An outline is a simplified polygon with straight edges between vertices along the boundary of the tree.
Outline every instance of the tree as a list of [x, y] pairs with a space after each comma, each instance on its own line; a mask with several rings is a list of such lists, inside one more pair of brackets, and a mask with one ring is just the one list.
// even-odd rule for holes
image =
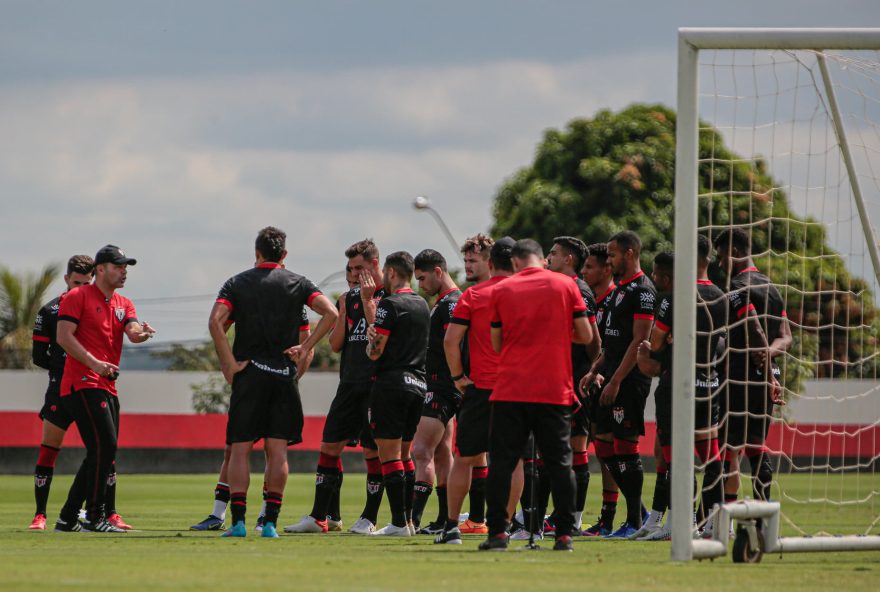
[[[656, 252], [673, 249], [674, 211], [675, 112], [663, 105], [634, 104], [618, 113], [603, 109], [592, 119], [574, 119], [564, 130], [548, 129], [536, 150], [534, 163], [517, 171], [502, 185], [495, 196], [493, 236], [530, 237], [549, 247], [554, 236], [576, 235], [588, 243], [603, 242], [616, 232], [627, 228], [638, 233], [643, 241], [642, 264], [647, 270]], [[879, 330], [872, 297], [863, 279], [851, 277], [842, 258], [826, 243], [825, 229], [813, 220], [793, 213], [788, 198], [762, 162], [743, 159], [725, 147], [721, 133], [701, 122], [700, 143], [699, 194], [713, 196], [700, 204], [700, 226], [750, 223], [756, 262], [783, 289], [795, 339], [792, 350], [799, 359], [815, 359], [817, 351], [821, 353], [819, 366], [783, 360], [787, 386], [794, 390], [804, 376], [829, 373], [824, 361], [848, 375], [875, 375], [873, 356], [864, 355], [876, 349]], [[849, 344], [848, 350], [833, 352], [830, 345]], [[853, 365], [850, 358], [869, 361]], [[715, 268], [713, 280], [721, 273]]]
[[56, 263], [49, 263], [37, 274], [28, 273], [16, 274], [5, 268], [0, 268], [0, 368], [26, 368], [31, 366], [31, 333], [34, 320], [46, 297], [46, 293], [61, 271], [61, 266]]

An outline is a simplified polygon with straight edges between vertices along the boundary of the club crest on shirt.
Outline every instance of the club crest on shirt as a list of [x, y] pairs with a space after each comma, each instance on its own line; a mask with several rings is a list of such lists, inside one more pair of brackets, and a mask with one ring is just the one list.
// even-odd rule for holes
[[621, 407], [614, 407], [612, 412], [614, 420], [619, 424], [623, 423], [624, 417], [624, 409]]
[[122, 322], [124, 318], [125, 314], [125, 309], [120, 307], [116, 307], [118, 308], [115, 308], [115, 316], [119, 322]]
[[620, 304], [624, 297], [625, 293], [621, 291], [617, 296], [615, 302], [615, 306], [617, 306]]

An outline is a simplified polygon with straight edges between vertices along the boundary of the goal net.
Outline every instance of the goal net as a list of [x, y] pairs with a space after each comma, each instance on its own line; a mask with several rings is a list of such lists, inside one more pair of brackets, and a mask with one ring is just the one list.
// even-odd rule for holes
[[[782, 309], [772, 306], [772, 291], [752, 292], [759, 322], [771, 343], [788, 324], [792, 344], [773, 358], [784, 406], [743, 404], [741, 397], [753, 398], [766, 382], [730, 367], [743, 346], [732, 333], [747, 334], [748, 316], [729, 315], [725, 344], [716, 357], [721, 385], [714, 394], [722, 410], [718, 441], [738, 443], [734, 430], [749, 434], [746, 446], [727, 450], [726, 503], [706, 513], [712, 538], [701, 542], [691, 509], [701, 497], [692, 491], [691, 470], [702, 485], [702, 467], [687, 439], [694, 429], [693, 369], [697, 359], [690, 339], [676, 339], [674, 347], [673, 493], [673, 559], [716, 556], [727, 552], [729, 518], [742, 524], [734, 549], [734, 560], [759, 560], [761, 551], [880, 548], [880, 511], [880, 381], [878, 377], [880, 329], [877, 242], [871, 221], [880, 220], [880, 41], [880, 30], [835, 31], [759, 30], [682, 30], [679, 66], [679, 108], [676, 192], [676, 269], [674, 335], [695, 335], [695, 241], [697, 232], [714, 240], [734, 228], [748, 235], [753, 266], [770, 281], [785, 305]], [[744, 265], [726, 271], [713, 264], [709, 277], [727, 293], [754, 281], [734, 278]], [[761, 492], [753, 487], [764, 454], [772, 471], [768, 503], [751, 503]], [[769, 424], [766, 438], [755, 437]]]

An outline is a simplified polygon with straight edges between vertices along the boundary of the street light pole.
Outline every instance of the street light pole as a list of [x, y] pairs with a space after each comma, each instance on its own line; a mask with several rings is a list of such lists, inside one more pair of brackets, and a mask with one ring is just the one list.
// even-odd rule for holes
[[429, 198], [422, 196], [417, 196], [412, 203], [414, 209], [430, 213], [438, 224], [448, 240], [454, 251], [463, 262], [463, 258], [460, 250], [460, 246], [444, 221], [437, 211], [432, 207]]

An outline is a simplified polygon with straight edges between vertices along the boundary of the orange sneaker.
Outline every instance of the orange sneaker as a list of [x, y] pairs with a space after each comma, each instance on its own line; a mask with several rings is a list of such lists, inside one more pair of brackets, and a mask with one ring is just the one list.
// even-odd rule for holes
[[110, 515], [107, 519], [109, 523], [117, 528], [124, 530], [131, 530], [133, 527], [125, 523], [119, 514], [114, 513]]
[[462, 534], [488, 534], [488, 528], [485, 522], [474, 522], [468, 519], [458, 525], [459, 529]]
[[43, 514], [36, 514], [32, 522], [28, 528], [31, 530], [45, 530], [46, 524], [46, 516]]

